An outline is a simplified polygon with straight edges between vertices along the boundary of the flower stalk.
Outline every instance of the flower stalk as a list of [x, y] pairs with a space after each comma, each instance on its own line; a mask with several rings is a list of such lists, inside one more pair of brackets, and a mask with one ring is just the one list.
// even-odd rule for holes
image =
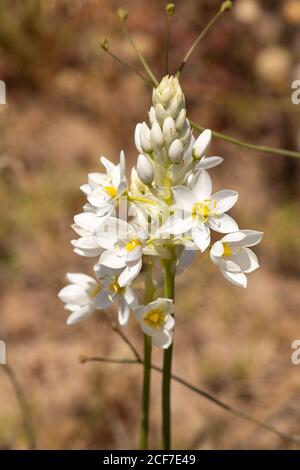
[[[162, 393], [162, 445], [164, 450], [171, 449], [171, 378], [172, 366], [173, 346], [173, 342], [170, 347], [164, 351], [163, 366]], [[164, 260], [164, 293], [165, 297], [175, 301], [175, 279], [174, 260]]]

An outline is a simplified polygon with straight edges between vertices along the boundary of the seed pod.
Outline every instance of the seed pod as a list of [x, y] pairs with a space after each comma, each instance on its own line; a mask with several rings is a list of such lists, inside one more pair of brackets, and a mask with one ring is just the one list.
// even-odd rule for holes
[[182, 144], [180, 140], [179, 139], [175, 139], [170, 146], [168, 154], [171, 161], [176, 164], [177, 163], [178, 163], [182, 160], [184, 152], [184, 149]]
[[146, 185], [151, 184], [154, 178], [154, 171], [153, 166], [145, 155], [141, 154], [138, 157], [136, 167], [138, 176], [142, 182]]

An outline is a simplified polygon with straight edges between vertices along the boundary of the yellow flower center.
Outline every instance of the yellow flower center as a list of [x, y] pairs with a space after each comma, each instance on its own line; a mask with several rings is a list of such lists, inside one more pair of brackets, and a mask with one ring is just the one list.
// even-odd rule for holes
[[223, 247], [224, 251], [222, 256], [225, 257], [227, 257], [231, 255], [232, 254], [232, 250], [230, 246], [226, 243], [223, 243]]
[[101, 292], [102, 286], [103, 285], [99, 284], [93, 288], [90, 293], [90, 297], [93, 298], [94, 298]]
[[160, 308], [154, 308], [143, 315], [143, 319], [146, 324], [152, 328], [156, 329], [160, 329], [164, 325], [166, 316], [164, 310]]
[[192, 212], [192, 216], [195, 218], [201, 218], [206, 223], [211, 213], [209, 205], [210, 200], [208, 200], [204, 202], [196, 202], [193, 207]]
[[113, 198], [117, 196], [117, 189], [113, 186], [105, 186], [104, 188], [105, 192]]
[[118, 283], [117, 279], [114, 279], [112, 283], [111, 283], [109, 287], [110, 289], [113, 293], [117, 293], [122, 294], [124, 292], [125, 288], [126, 287], [120, 287]]
[[127, 251], [131, 251], [135, 249], [137, 247], [141, 245], [141, 243], [139, 239], [131, 239], [125, 246], [125, 247]]

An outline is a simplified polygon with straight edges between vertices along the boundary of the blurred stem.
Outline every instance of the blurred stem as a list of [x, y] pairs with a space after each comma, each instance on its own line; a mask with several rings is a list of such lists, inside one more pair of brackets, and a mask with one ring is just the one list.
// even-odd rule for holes
[[125, 62], [120, 58], [108, 49], [105, 49], [101, 48], [109, 55], [121, 65], [123, 66], [132, 72], [133, 72], [146, 83], [152, 86], [152, 82], [151, 82], [139, 72], [136, 68]]
[[199, 43], [209, 30], [223, 13], [227, 10], [226, 9], [221, 7], [218, 11], [211, 19], [209, 22], [197, 37], [187, 52], [181, 64], [178, 69], [177, 74], [179, 76], [189, 59], [195, 49]]
[[[143, 388], [142, 411], [141, 428], [140, 443], [140, 447], [143, 451], [148, 449], [149, 427], [149, 418], [150, 398], [151, 376], [151, 366], [152, 348], [152, 344], [151, 337], [145, 334], [144, 335], [144, 359]], [[152, 262], [148, 262], [146, 270], [145, 291], [145, 300], [144, 298], [145, 305], [149, 304], [153, 300], [154, 296], [154, 287], [152, 277]]]
[[[249, 149], [265, 153], [291, 157], [296, 158], [300, 158], [300, 153], [298, 152], [285, 149], [277, 148], [266, 146], [258, 145], [245, 142], [216, 131], [212, 131], [213, 136], [220, 139], [233, 144]], [[192, 121], [189, 121], [192, 127], [198, 131], [202, 131], [206, 129], [206, 127], [201, 126]]]
[[165, 53], [165, 74], [168, 75], [169, 71], [169, 57], [170, 39], [170, 28], [171, 18], [172, 18], [168, 13], [166, 16], [166, 34]]
[[6, 364], [1, 366], [2, 370], [6, 373], [14, 389], [19, 406], [21, 411], [23, 423], [24, 430], [28, 445], [29, 450], [34, 450], [37, 448], [35, 435], [31, 419], [29, 408], [22, 386], [19, 381], [14, 371], [10, 365]]
[[[171, 450], [171, 379], [172, 363], [173, 343], [172, 343], [169, 348], [164, 351], [163, 366], [162, 393], [162, 445], [164, 450]], [[174, 259], [169, 260], [164, 260], [163, 264], [164, 266], [164, 295], [165, 297], [174, 301], [175, 289], [175, 280]]]
[[121, 25], [124, 35], [130, 43], [136, 54], [140, 62], [147, 74], [154, 86], [158, 86], [158, 81], [148, 64], [143, 55], [138, 48], [132, 36], [127, 27], [126, 20], [121, 20]]

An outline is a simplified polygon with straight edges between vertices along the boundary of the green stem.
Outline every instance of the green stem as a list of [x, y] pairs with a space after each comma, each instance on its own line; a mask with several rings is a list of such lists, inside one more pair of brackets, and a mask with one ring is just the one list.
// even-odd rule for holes
[[144, 363], [143, 386], [142, 414], [141, 426], [140, 447], [143, 451], [148, 449], [149, 421], [149, 412], [150, 396], [151, 374], [151, 364], [152, 346], [151, 337], [145, 334], [144, 335]]
[[[162, 437], [163, 449], [167, 450], [171, 449], [171, 413], [170, 409], [171, 405], [171, 379], [172, 363], [173, 343], [169, 348], [164, 351], [163, 366], [162, 395]], [[165, 260], [164, 265], [164, 293], [165, 297], [174, 300], [175, 273], [174, 266], [174, 260]]]
[[[248, 143], [229, 136], [216, 131], [212, 131], [212, 135], [217, 138], [222, 140], [248, 149], [265, 153], [278, 155], [283, 156], [287, 156], [295, 158], [300, 158], [300, 152], [293, 151], [285, 149], [259, 145]], [[193, 121], [189, 121], [192, 127], [197, 130], [202, 131], [206, 129], [205, 127], [199, 125]]]
[[[150, 392], [151, 382], [151, 367], [152, 345], [152, 341], [150, 336], [144, 334], [144, 361], [143, 384], [142, 412], [141, 426], [140, 443], [140, 448], [143, 450], [148, 450], [149, 423]], [[146, 277], [145, 282], [145, 295], [144, 299], [145, 305], [149, 304], [153, 300], [154, 296], [154, 287], [152, 277], [152, 262], [145, 260], [146, 271], [145, 273]]]

